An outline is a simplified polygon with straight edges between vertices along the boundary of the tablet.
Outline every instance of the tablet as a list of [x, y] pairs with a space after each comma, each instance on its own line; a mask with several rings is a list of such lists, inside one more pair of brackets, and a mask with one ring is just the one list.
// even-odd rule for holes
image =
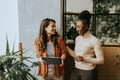
[[61, 58], [59, 57], [42, 57], [42, 61], [43, 60], [48, 64], [62, 64]]

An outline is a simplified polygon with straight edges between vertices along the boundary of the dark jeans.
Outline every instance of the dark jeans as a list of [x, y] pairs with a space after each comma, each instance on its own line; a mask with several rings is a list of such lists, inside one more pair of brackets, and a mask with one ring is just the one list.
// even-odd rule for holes
[[76, 69], [76, 67], [74, 71], [71, 75], [70, 80], [97, 80], [97, 73], [96, 69], [90, 70], [86, 70]]

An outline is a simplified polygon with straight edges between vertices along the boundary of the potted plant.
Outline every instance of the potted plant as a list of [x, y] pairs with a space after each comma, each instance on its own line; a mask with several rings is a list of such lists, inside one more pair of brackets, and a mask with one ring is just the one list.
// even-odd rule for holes
[[[1, 55], [0, 58], [0, 80], [37, 80], [37, 78], [30, 73], [31, 69], [30, 70], [31, 66], [29, 66], [25, 63], [24, 62], [24, 61], [28, 61], [32, 63], [29, 59], [31, 58], [29, 57], [24, 57], [26, 56], [20, 57], [19, 52], [21, 51], [17, 50], [19, 51], [14, 51], [14, 46], [13, 44], [13, 48], [11, 52], [10, 51], [9, 46], [8, 39], [6, 39], [6, 44], [7, 42], [6, 47], [6, 54], [5, 55]], [[22, 63], [21, 61], [22, 59]]]

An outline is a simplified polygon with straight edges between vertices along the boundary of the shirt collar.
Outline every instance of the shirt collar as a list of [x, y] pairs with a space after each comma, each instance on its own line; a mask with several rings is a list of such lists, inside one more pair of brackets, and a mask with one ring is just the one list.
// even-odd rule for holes
[[90, 32], [88, 30], [86, 33], [81, 36], [87, 38], [90, 37]]

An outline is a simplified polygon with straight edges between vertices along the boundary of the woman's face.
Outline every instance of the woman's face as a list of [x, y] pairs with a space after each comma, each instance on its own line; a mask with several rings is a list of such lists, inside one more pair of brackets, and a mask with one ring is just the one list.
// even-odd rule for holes
[[56, 30], [56, 24], [54, 22], [50, 21], [49, 24], [45, 29], [47, 34], [52, 35], [50, 34], [55, 34]]
[[77, 21], [76, 28], [76, 32], [77, 30], [78, 34], [83, 35], [85, 32], [85, 27], [82, 21]]

